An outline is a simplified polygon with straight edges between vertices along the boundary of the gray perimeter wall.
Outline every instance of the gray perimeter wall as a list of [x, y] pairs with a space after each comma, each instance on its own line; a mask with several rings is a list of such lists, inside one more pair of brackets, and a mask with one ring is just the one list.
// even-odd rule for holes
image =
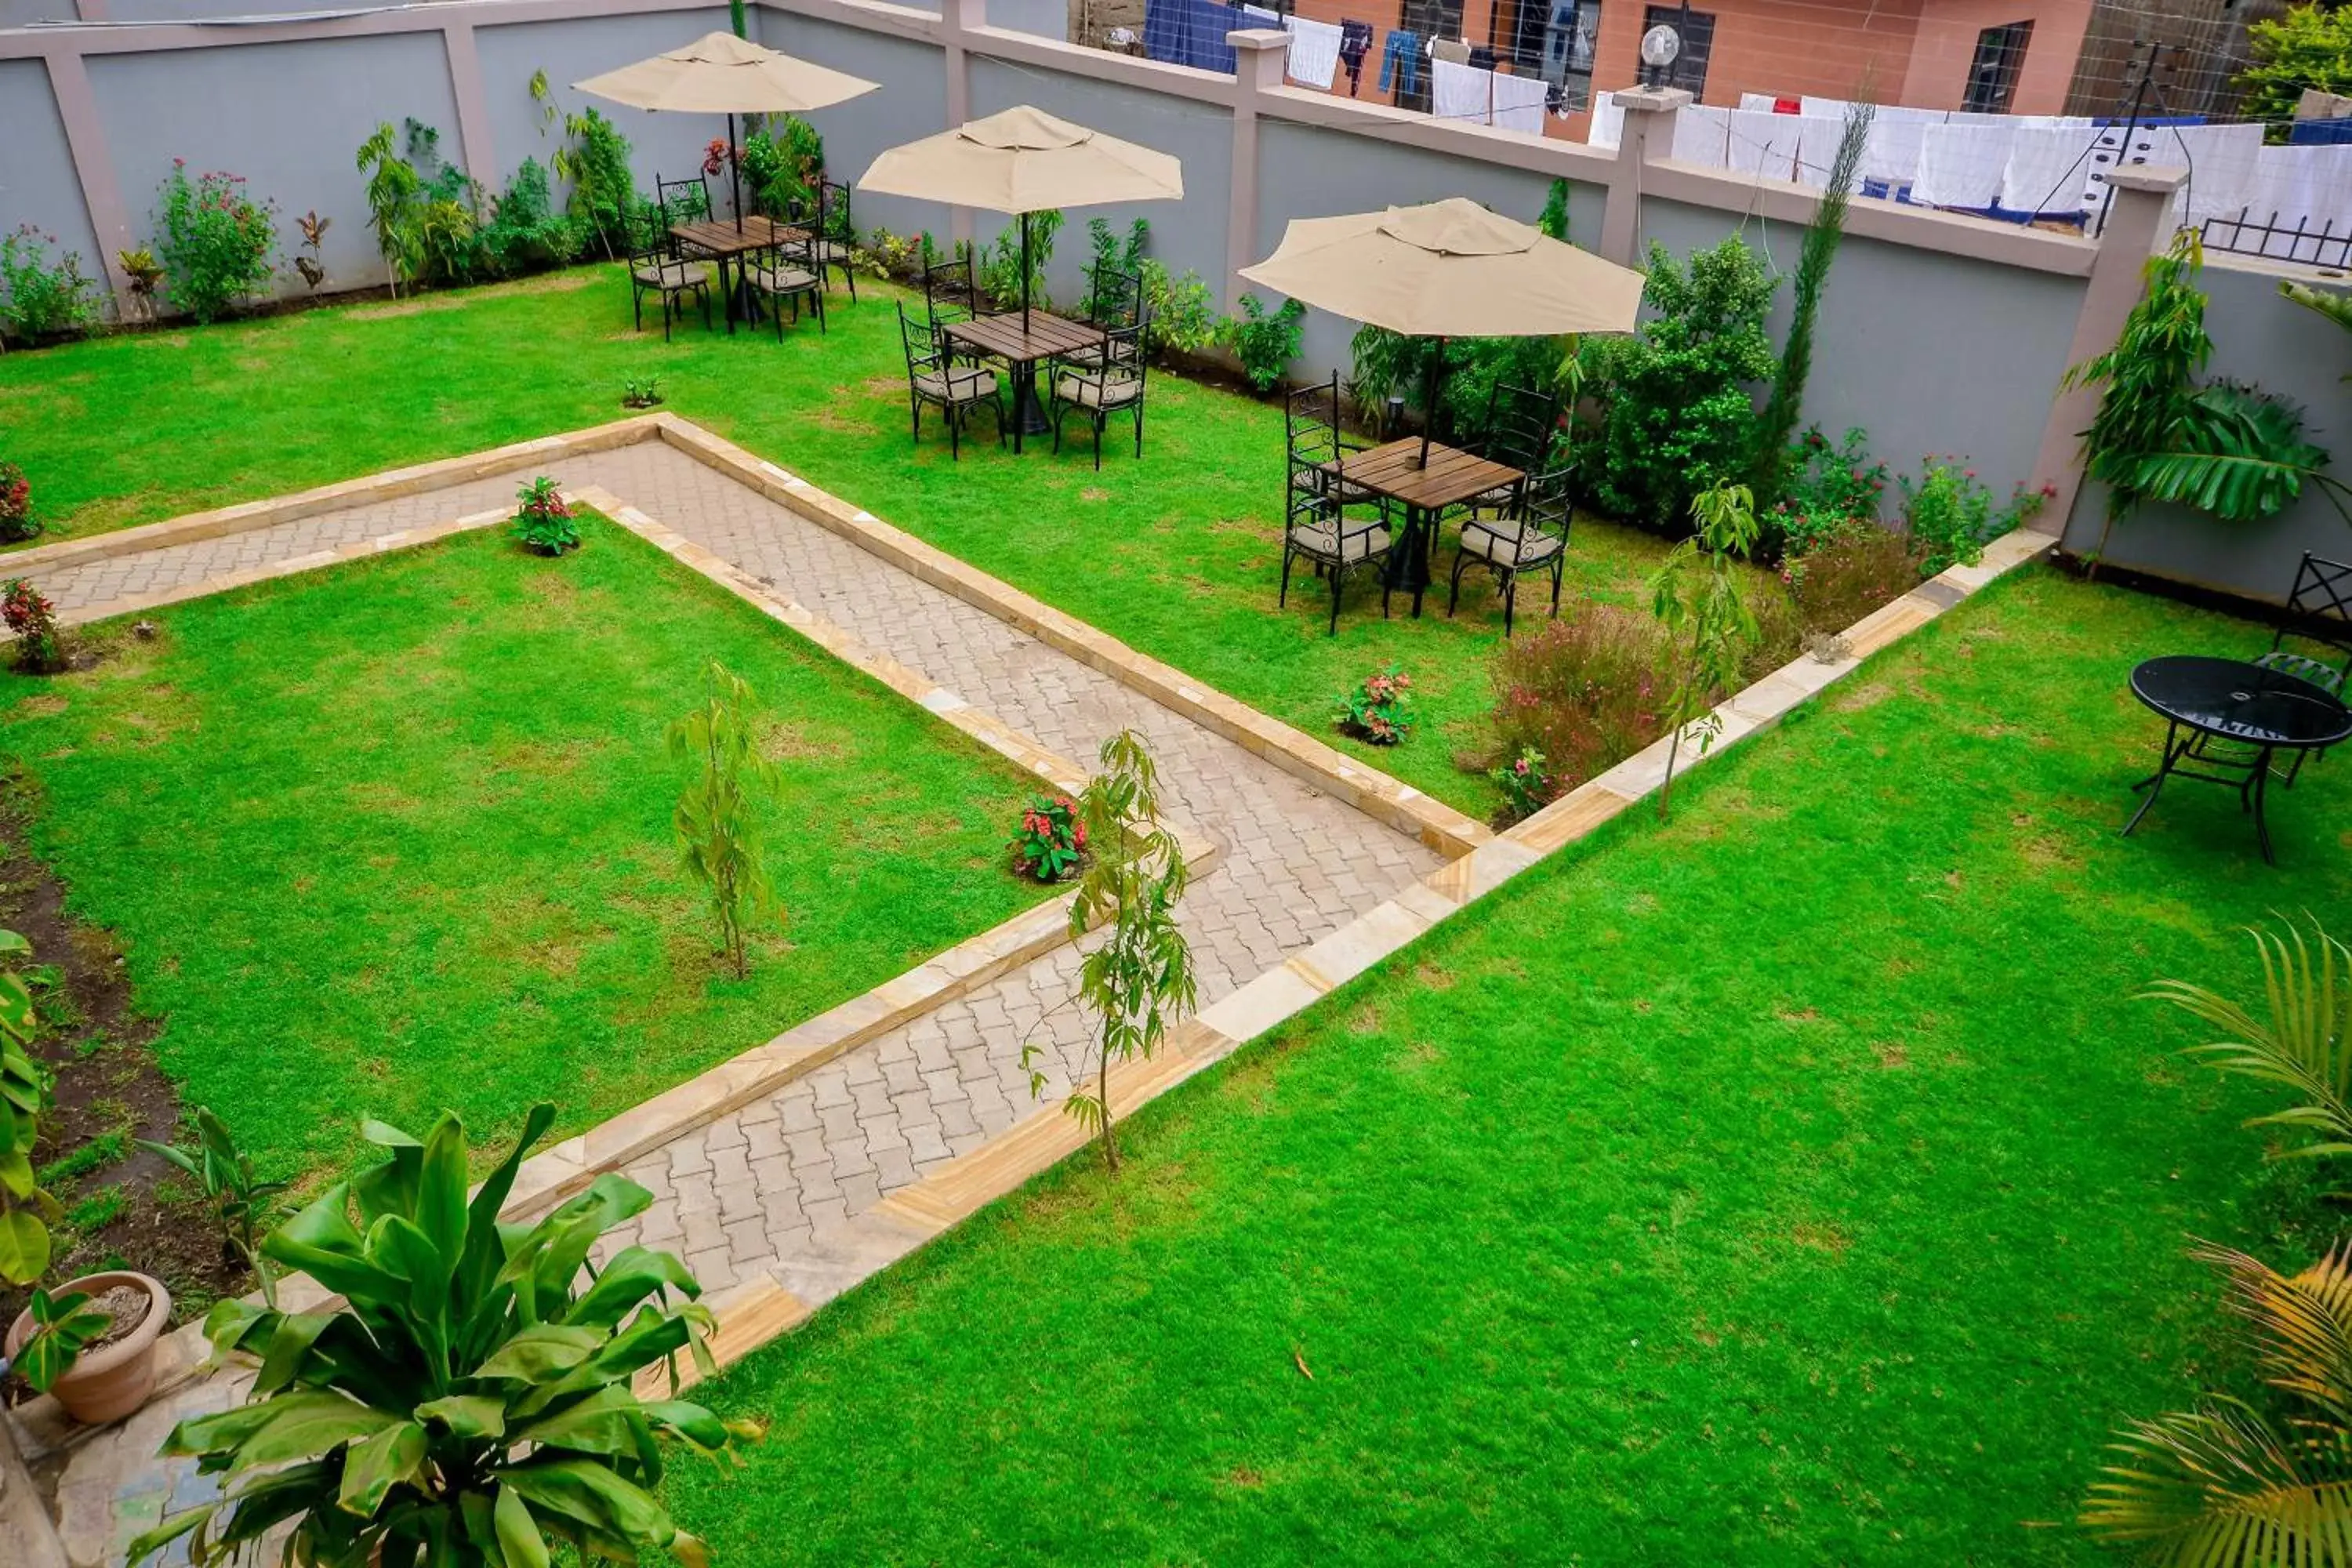
[[[763, 45], [880, 83], [881, 89], [808, 117], [824, 138], [830, 176], [854, 184], [878, 154], [888, 147], [948, 130], [943, 52], [935, 45], [765, 10], [760, 14], [760, 37]], [[944, 249], [950, 238], [950, 211], [940, 205], [852, 191], [852, 218], [861, 231], [879, 226], [903, 236], [929, 231]]]
[[[479, 27], [475, 31], [495, 168], [481, 167], [469, 156], [469, 173], [497, 193], [527, 157], [545, 163], [564, 142], [561, 113], [594, 107], [631, 141], [633, 169], [649, 195], [656, 174], [682, 179], [700, 171], [706, 143], [725, 132], [721, 117], [657, 114], [604, 101], [574, 90], [571, 84], [730, 26], [724, 6], [707, 11], [592, 17]], [[531, 77], [543, 69], [559, 112], [552, 124], [529, 92]], [[444, 146], [454, 140], [445, 126]]]
[[[2216, 345], [2207, 375], [2253, 382], [2304, 405], [2307, 437], [2333, 455], [2328, 473], [2352, 483], [2352, 388], [2339, 378], [2352, 372], [2352, 335], [2278, 295], [2279, 272], [2210, 253], [2200, 281], [2210, 299], [2205, 323]], [[2315, 487], [2307, 487], [2303, 497], [2274, 519], [2250, 526], [2229, 525], [2181, 508], [2150, 505], [2116, 522], [2103, 557], [2119, 566], [2248, 597], [2283, 603], [2305, 551], [2336, 560], [2352, 560], [2352, 527]], [[2086, 481], [2065, 531], [2068, 548], [2084, 552], [2098, 548], [2106, 497], [2104, 487]]]
[[85, 275], [103, 280], [98, 248], [44, 63], [37, 59], [0, 59], [0, 234], [28, 223], [46, 236], [55, 234], [62, 248], [80, 252]]
[[[441, 130], [445, 152], [457, 153], [455, 100], [440, 35], [415, 33], [89, 57], [89, 72], [133, 234], [143, 243], [152, 233], [157, 191], [175, 157], [184, 158], [191, 174], [219, 169], [247, 177], [250, 194], [279, 205], [279, 245], [290, 256], [299, 239], [294, 219], [310, 209], [331, 220], [323, 249], [331, 287], [381, 282], [381, 268], [353, 154], [380, 121], [413, 116]], [[299, 277], [280, 281], [302, 291]]]
[[[1272, 253], [1290, 219], [1337, 216], [1462, 195], [1523, 221], [1535, 222], [1547, 200], [1550, 180], [1535, 173], [1283, 121], [1260, 120], [1260, 188], [1254, 258]], [[1345, 379], [1350, 368], [1349, 344], [1357, 324], [1311, 309], [1306, 320], [1299, 374], [1318, 380], [1336, 368]], [[1570, 185], [1570, 237], [1590, 246], [1598, 242], [1604, 198], [1601, 186]]]

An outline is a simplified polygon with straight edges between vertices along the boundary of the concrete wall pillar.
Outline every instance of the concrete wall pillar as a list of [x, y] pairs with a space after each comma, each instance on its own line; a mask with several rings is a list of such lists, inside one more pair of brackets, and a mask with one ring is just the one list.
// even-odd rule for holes
[[[987, 25], [986, 0], [941, 0], [940, 42], [942, 46], [947, 122], [951, 130], [971, 120], [970, 60], [968, 46], [969, 36]], [[973, 240], [972, 209], [958, 205], [950, 208], [950, 246]]]
[[[2175, 193], [2189, 178], [2187, 169], [2133, 166], [2113, 169], [2106, 177], [2115, 194], [2084, 294], [2068, 354], [2069, 366], [2080, 364], [2114, 346], [2127, 316], [2142, 297], [2144, 267], [2151, 255], [2171, 237], [2169, 215]], [[2082, 483], [2081, 438], [2096, 412], [2101, 394], [2097, 387], [2061, 387], [2053, 396], [2030, 483], [2054, 490], [2043, 512], [2042, 530], [2064, 534]]]
[[1258, 259], [1258, 121], [1260, 95], [1280, 89], [1285, 79], [1289, 34], [1276, 28], [1235, 30], [1226, 37], [1237, 53], [1237, 91], [1234, 105], [1227, 225], [1227, 262], [1223, 301], [1227, 312], [1236, 311], [1246, 285], [1239, 275], [1240, 268]]
[[1638, 267], [1641, 263], [1641, 202], [1644, 165], [1671, 157], [1679, 110], [1693, 101], [1693, 94], [1679, 89], [1619, 89], [1615, 99], [1624, 111], [1621, 139], [1610, 174], [1599, 254], [1622, 266]]
[[489, 126], [489, 119], [474, 26], [469, 19], [454, 16], [444, 24], [443, 36], [466, 171], [489, 193], [495, 194], [502, 187]]
[[133, 245], [128, 212], [108, 147], [103, 126], [84, 58], [69, 36], [52, 44], [42, 54], [106, 278], [112, 292], [120, 319], [130, 321], [136, 299], [118, 261], [118, 252]]

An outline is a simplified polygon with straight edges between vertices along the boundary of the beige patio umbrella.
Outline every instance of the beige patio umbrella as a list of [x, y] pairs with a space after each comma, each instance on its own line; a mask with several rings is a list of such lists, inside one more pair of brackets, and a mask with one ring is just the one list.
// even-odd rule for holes
[[1021, 226], [1024, 331], [1029, 312], [1029, 215], [1041, 210], [1121, 202], [1179, 199], [1183, 194], [1181, 163], [1171, 156], [1095, 132], [1024, 105], [882, 153], [856, 183], [860, 189], [1019, 216]]
[[1437, 339], [1425, 382], [1423, 461], [1426, 460], [1445, 339], [1460, 336], [1542, 336], [1633, 330], [1645, 281], [1642, 275], [1457, 196], [1413, 207], [1290, 222], [1274, 254], [1240, 272], [1243, 278], [1323, 310], [1406, 335]]
[[742, 216], [739, 180], [733, 154], [738, 113], [805, 113], [843, 102], [877, 89], [880, 84], [771, 50], [726, 32], [711, 32], [694, 43], [573, 84], [576, 89], [616, 102], [652, 111], [725, 114], [728, 120], [730, 188], [740, 231]]

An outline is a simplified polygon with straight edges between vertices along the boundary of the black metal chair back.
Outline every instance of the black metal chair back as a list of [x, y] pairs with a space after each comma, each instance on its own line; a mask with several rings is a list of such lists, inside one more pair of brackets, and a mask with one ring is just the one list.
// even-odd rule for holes
[[921, 373], [943, 371], [947, 356], [941, 346], [936, 323], [909, 317], [902, 301], [897, 307], [908, 371], [911, 382]]
[[923, 289], [931, 322], [935, 327], [945, 322], [973, 318], [980, 314], [971, 262], [967, 257], [942, 262], [926, 258], [923, 273]]
[[1342, 454], [1339, 422], [1340, 398], [1339, 377], [1336, 370], [1328, 382], [1300, 387], [1286, 396], [1286, 425], [1289, 466], [1289, 488], [1292, 494], [1321, 495], [1328, 489], [1328, 466], [1338, 461]]
[[1532, 475], [1543, 471], [1556, 432], [1560, 403], [1557, 398], [1530, 388], [1497, 382], [1490, 395], [1481, 441], [1481, 452], [1486, 458]]
[[849, 243], [856, 236], [851, 215], [851, 186], [821, 175], [814, 187], [816, 217], [815, 231], [822, 237], [844, 244]]
[[708, 184], [705, 177], [698, 174], [688, 179], [669, 180], [656, 176], [656, 204], [660, 207], [665, 225], [710, 217], [712, 210]]
[[[2284, 668], [2341, 694], [2352, 677], [2352, 564], [2322, 558], [2306, 552], [2299, 563], [2287, 603], [2285, 617], [2274, 636], [2272, 651], [2261, 661], [2268, 667]], [[2286, 648], [2288, 638], [2326, 647], [2341, 658], [2315, 658]]]
[[1087, 318], [1090, 323], [1108, 331], [1132, 326], [1140, 321], [1143, 309], [1143, 280], [1140, 273], [1124, 271], [1108, 264], [1093, 268], [1089, 275], [1089, 307]]

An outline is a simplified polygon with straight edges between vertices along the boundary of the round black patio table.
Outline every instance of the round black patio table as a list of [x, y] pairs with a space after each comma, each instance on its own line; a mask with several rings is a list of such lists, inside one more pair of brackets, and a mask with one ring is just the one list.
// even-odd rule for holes
[[[2264, 796], [2273, 755], [2279, 751], [2315, 752], [2352, 739], [2352, 711], [2336, 696], [2299, 677], [2242, 660], [2203, 656], [2164, 656], [2146, 661], [2132, 671], [2131, 685], [2135, 697], [2168, 721], [2163, 761], [2157, 773], [2133, 786], [2147, 796], [2122, 831], [2128, 837], [2153, 805], [2167, 777], [2177, 775], [2238, 787], [2243, 810], [2252, 812], [2264, 861], [2275, 864], [2264, 815]], [[2242, 773], [2243, 777], [2229, 777], [2181, 766], [2184, 760]], [[2212, 751], [2207, 742], [2215, 740], [2234, 742], [2245, 750], [2235, 753]]]

